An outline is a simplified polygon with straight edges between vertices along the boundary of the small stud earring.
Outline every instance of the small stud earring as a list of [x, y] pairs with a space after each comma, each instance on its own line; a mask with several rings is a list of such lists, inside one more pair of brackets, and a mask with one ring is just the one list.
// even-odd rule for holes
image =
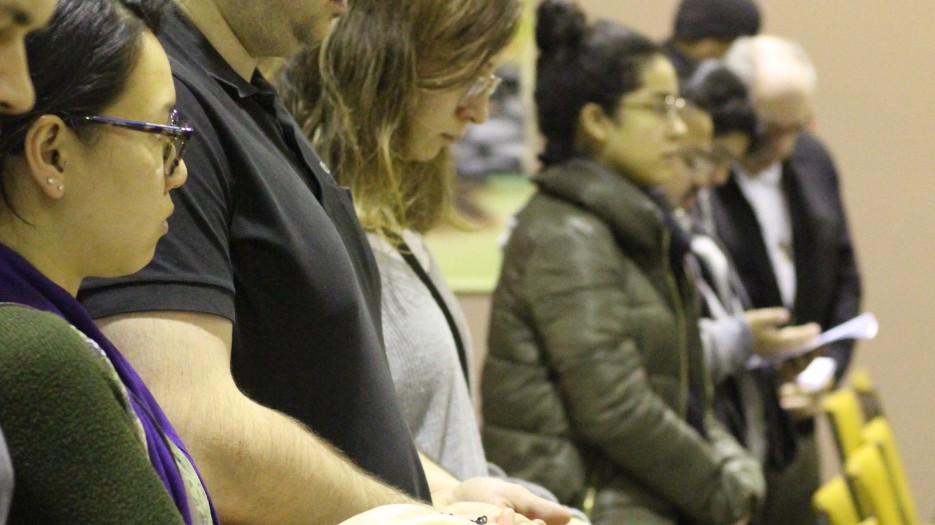
[[54, 185], [55, 183], [55, 179], [50, 177], [51, 178], [47, 178], [47, 181], [46, 181], [48, 185]]
[[65, 187], [63, 184], [61, 184], [57, 186], [57, 189], [60, 191], [64, 191]]

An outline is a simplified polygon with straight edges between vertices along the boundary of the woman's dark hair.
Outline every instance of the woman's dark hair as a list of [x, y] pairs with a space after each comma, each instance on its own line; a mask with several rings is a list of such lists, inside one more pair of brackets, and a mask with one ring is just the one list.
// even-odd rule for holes
[[606, 21], [599, 21], [589, 26], [582, 10], [570, 0], [544, 0], [537, 9], [536, 42], [539, 49], [536, 78], [535, 97], [539, 127], [546, 141], [544, 151], [539, 158], [546, 166], [564, 161], [576, 155], [575, 146], [579, 114], [587, 103], [596, 103], [609, 115], [615, 115], [621, 97], [641, 87], [641, 76], [644, 65], [655, 56], [664, 56], [661, 48], [649, 39], [621, 25]]
[[[169, 0], [58, 0], [55, 13], [46, 28], [27, 36], [25, 44], [31, 79], [36, 93], [36, 103], [32, 110], [20, 115], [0, 115], [0, 193], [5, 204], [12, 209], [10, 197], [2, 177], [7, 157], [22, 154], [26, 134], [33, 123], [42, 115], [53, 114], [64, 116], [96, 115], [119, 98], [140, 55], [143, 31], [157, 32], [163, 15], [169, 4]], [[83, 137], [89, 137], [94, 127], [80, 129]]]
[[713, 121], [715, 137], [739, 131], [750, 139], [749, 152], [759, 140], [762, 133], [751, 98], [746, 87], [739, 77], [728, 69], [724, 64], [716, 60], [709, 60], [702, 63], [684, 86], [683, 96], [694, 105], [709, 113]]

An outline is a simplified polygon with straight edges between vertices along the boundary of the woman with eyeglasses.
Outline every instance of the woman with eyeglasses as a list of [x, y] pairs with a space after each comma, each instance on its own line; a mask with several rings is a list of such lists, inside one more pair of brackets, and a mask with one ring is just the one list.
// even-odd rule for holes
[[185, 183], [186, 169], [180, 155], [193, 130], [180, 123], [174, 110], [175, 92], [168, 60], [154, 35], [162, 13], [159, 0], [60, 0], [48, 27], [27, 37], [25, 46], [36, 94], [35, 107], [22, 114], [0, 116], [0, 366], [0, 414], [15, 469], [15, 484], [10, 523], [63, 524], [92, 523], [217, 524], [211, 503], [185, 447], [149, 391], [119, 351], [101, 334], [75, 297], [82, 279], [91, 276], [119, 276], [137, 271], [150, 261], [173, 207], [169, 192]]
[[469, 391], [472, 351], [466, 324], [457, 302], [422, 239], [424, 232], [452, 217], [453, 167], [449, 148], [471, 125], [487, 120], [489, 99], [501, 80], [493, 74], [499, 53], [513, 37], [522, 10], [518, 0], [354, 0], [323, 44], [320, 78], [317, 55], [307, 54], [285, 67], [281, 81], [285, 101], [338, 181], [351, 189], [359, 218], [373, 248], [382, 283], [382, 326], [393, 380], [415, 442], [423, 457], [436, 505], [445, 501], [447, 490], [435, 491], [441, 483], [454, 488], [453, 481], [473, 479], [456, 490], [479, 489], [502, 496], [520, 513], [558, 525], [568, 520], [568, 512], [557, 504], [533, 496], [524, 488], [490, 476]]
[[595, 524], [730, 524], [747, 522], [763, 494], [761, 468], [712, 417], [708, 378], [703, 360], [692, 282], [682, 261], [688, 247], [672, 236], [663, 209], [650, 194], [674, 175], [685, 129], [675, 70], [657, 44], [621, 26], [604, 20], [588, 25], [580, 8], [566, 0], [545, 0], [538, 9], [536, 39], [539, 49], [535, 95], [540, 130], [544, 136], [543, 170], [533, 178], [538, 190], [514, 221], [493, 301], [488, 354], [482, 381], [485, 444], [492, 460], [553, 490], [565, 503], [582, 504]]

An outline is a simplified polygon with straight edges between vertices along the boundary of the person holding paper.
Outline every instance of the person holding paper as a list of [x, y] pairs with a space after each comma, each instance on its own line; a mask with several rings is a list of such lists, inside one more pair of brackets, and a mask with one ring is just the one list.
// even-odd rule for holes
[[[754, 307], [785, 306], [791, 310], [793, 323], [816, 322], [826, 330], [858, 314], [861, 295], [860, 277], [850, 236], [836, 168], [827, 150], [815, 136], [808, 132], [813, 123], [812, 102], [817, 75], [805, 51], [798, 44], [771, 35], [738, 39], [725, 57], [725, 64], [741, 78], [750, 91], [765, 132], [761, 143], [732, 167], [729, 181], [713, 192], [712, 207], [716, 232], [731, 254]], [[772, 480], [766, 508], [772, 523], [815, 523], [815, 517], [810, 504], [811, 495], [819, 484], [818, 465], [813, 416], [818, 407], [818, 396], [803, 390], [791, 380], [782, 388], [783, 406], [797, 420], [797, 456], [795, 464]], [[849, 364], [853, 343], [847, 339], [828, 346], [824, 353], [835, 360], [834, 380], [839, 380]]]
[[690, 235], [691, 256], [698, 293], [702, 301], [702, 317], [699, 324], [706, 362], [715, 392], [715, 406], [718, 416], [737, 439], [768, 469], [780, 469], [791, 461], [794, 454], [794, 437], [792, 423], [779, 405], [777, 384], [770, 364], [810, 344], [817, 339], [820, 328], [815, 322], [789, 327], [790, 312], [784, 307], [751, 308], [748, 297], [728, 255], [713, 236], [710, 220], [710, 188], [726, 181], [731, 161], [742, 157], [757, 140], [758, 124], [752, 102], [743, 83], [720, 62], [712, 60], [702, 64], [685, 86], [685, 97], [690, 102], [683, 115], [688, 131], [683, 140], [682, 157], [684, 169], [663, 186], [682, 228]]

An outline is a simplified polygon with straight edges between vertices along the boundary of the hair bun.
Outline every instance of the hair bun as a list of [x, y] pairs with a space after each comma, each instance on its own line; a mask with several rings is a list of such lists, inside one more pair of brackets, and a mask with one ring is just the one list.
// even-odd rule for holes
[[576, 47], [581, 40], [587, 25], [585, 14], [576, 3], [568, 0], [543, 0], [537, 10], [536, 43], [542, 53], [549, 53], [561, 48], [569, 48]]

